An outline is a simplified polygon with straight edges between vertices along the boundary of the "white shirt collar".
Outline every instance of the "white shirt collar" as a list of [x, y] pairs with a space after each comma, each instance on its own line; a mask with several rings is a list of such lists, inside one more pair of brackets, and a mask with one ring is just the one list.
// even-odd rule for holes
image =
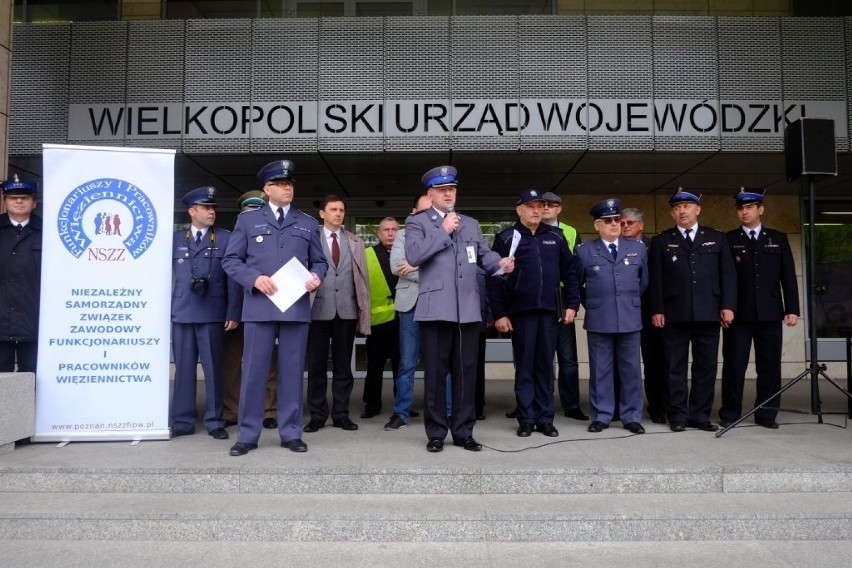
[[762, 224], [759, 224], [758, 226], [752, 229], [742, 225], [742, 229], [746, 235], [750, 235], [751, 230], [755, 231], [755, 238], [759, 238], [760, 235], [762, 231]]
[[690, 227], [684, 228], [678, 226], [678, 228], [684, 238], [686, 238], [686, 232], [684, 232], [688, 229], [691, 229], [690, 237], [693, 239], [697, 236], [698, 223], [696, 223]]
[[[273, 204], [269, 201], [269, 206], [276, 218], [277, 219], [278, 212], [277, 211], [278, 207]], [[291, 205], [291, 204], [288, 204], [281, 207], [283, 210], [283, 214], [285, 218], [288, 213]]]

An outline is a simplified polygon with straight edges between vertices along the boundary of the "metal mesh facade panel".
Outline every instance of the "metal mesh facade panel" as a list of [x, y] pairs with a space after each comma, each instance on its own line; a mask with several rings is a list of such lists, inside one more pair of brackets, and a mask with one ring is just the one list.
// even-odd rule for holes
[[[653, 31], [653, 85], [654, 95], [656, 99], [695, 100], [718, 99], [718, 61], [716, 19], [711, 17], [681, 17], [659, 16], [652, 19]], [[720, 138], [704, 136], [666, 136], [655, 134], [654, 146], [656, 150], [685, 151], [714, 151], [720, 148]]]
[[[519, 18], [518, 32], [520, 84], [519, 89], [519, 98], [585, 98], [587, 93], [587, 61], [586, 18], [579, 16], [523, 16]], [[575, 135], [540, 136], [521, 133], [520, 146], [523, 150], [578, 150], [587, 148], [587, 137]]]
[[[435, 100], [446, 101], [450, 99], [450, 78], [449, 17], [389, 17], [385, 21], [384, 86], [384, 101], [412, 100], [417, 101]], [[449, 132], [444, 135], [426, 136], [396, 136], [388, 134], [385, 138], [385, 149], [391, 151], [440, 151], [449, 147]], [[424, 110], [421, 106], [417, 119], [422, 120]], [[387, 115], [388, 120], [395, 120], [394, 115]], [[392, 113], [393, 109], [387, 107], [386, 113]]]
[[[588, 96], [592, 99], [625, 98], [641, 100], [653, 98], [652, 32], [651, 18], [646, 16], [605, 17], [601, 16], [591, 16], [587, 18], [588, 34]], [[589, 148], [595, 150], [650, 150], [653, 146], [653, 138], [649, 136], [605, 136], [590, 131]]]
[[[783, 101], [817, 100], [824, 101], [845, 101], [847, 96], [845, 69], [846, 61], [842, 20], [823, 18], [781, 18], [781, 25], [783, 80]], [[836, 139], [836, 149], [846, 150], [848, 146], [848, 137]]]
[[[86, 22], [73, 25], [71, 36], [71, 56], [69, 72], [69, 104], [100, 103], [125, 103], [127, 95], [127, 24], [123, 22]], [[96, 142], [77, 140], [69, 137], [67, 141], [71, 144], [79, 143], [112, 145], [121, 144], [121, 140], [112, 139], [104, 142]]]
[[[298, 101], [318, 101], [319, 77], [318, 67], [319, 53], [318, 19], [264, 19], [254, 20], [252, 28], [251, 89], [252, 103], [276, 103]], [[251, 152], [260, 153], [285, 152], [315, 152], [317, 148], [317, 136], [296, 138], [251, 136]]]
[[[519, 78], [518, 33], [518, 18], [511, 16], [473, 16], [469, 17], [451, 17], [450, 22], [451, 35], [450, 42], [452, 71], [450, 91], [453, 99], [465, 100], [476, 99], [518, 99]], [[461, 150], [505, 150], [518, 149], [519, 137], [517, 133], [507, 133], [501, 136], [452, 136], [451, 148]], [[452, 117], [455, 122], [459, 117], [456, 112]]]
[[[184, 40], [185, 21], [133, 21], [129, 23], [127, 58], [127, 102], [143, 104], [154, 101], [164, 103], [183, 103], [184, 94], [185, 58]], [[151, 137], [153, 138], [128, 139], [125, 145], [135, 147], [153, 147], [169, 149], [180, 149], [182, 142], [181, 137]]]
[[[474, 16], [466, 17], [426, 17], [98, 22], [70, 24], [22, 24], [14, 26], [9, 151], [15, 155], [39, 153], [42, 143], [120, 144], [177, 148], [186, 153], [223, 153], [427, 151], [610, 150], [716, 151], [775, 152], [784, 149], [781, 132], [723, 131], [721, 135], [655, 135], [654, 131], [613, 133], [599, 129], [588, 136], [582, 125], [565, 135], [556, 129], [520, 131], [506, 127], [504, 109], [530, 99], [577, 108], [589, 99], [600, 104], [613, 122], [624, 112], [614, 110], [615, 100], [646, 103], [654, 100], [733, 103], [754, 101], [784, 109], [789, 102], [813, 101], [835, 110], [852, 96], [852, 19], [643, 16]], [[323, 121], [324, 104], [343, 102], [338, 121], [348, 125], [337, 133], [319, 127], [296, 137], [239, 133], [201, 139], [196, 134], [148, 138], [138, 136], [100, 141], [68, 139], [68, 105], [182, 105], [268, 105], [293, 102], [316, 105], [309, 119]], [[357, 122], [355, 116], [366, 105], [381, 106], [385, 125], [394, 120], [395, 100], [410, 110], [422, 101], [457, 102], [446, 122], [452, 126], [470, 102], [477, 102], [467, 130], [420, 133], [369, 131], [379, 120]], [[839, 136], [837, 150], [848, 151], [848, 136]], [[844, 127], [852, 129], [847, 109]], [[773, 124], [772, 108], [765, 121]]]
[[[852, 113], [849, 112], [849, 101], [852, 100], [852, 81], [848, 81], [848, 77], [852, 77], [852, 16], [844, 19], [846, 66], [846, 78], [847, 122], [847, 132], [852, 133]], [[848, 137], [844, 145], [844, 149], [848, 151], [849, 147]], [[837, 149], [840, 150], [840, 145]]]
[[[724, 100], [751, 100], [782, 101], [782, 72], [780, 26], [778, 18], [754, 18], [720, 17], [718, 21], [719, 65], [719, 97]], [[722, 134], [722, 149], [728, 151], [783, 151], [783, 137], [747, 138]]]
[[[319, 101], [353, 100], [362, 101], [379, 101], [383, 100], [384, 78], [384, 30], [382, 18], [323, 18], [319, 24]], [[384, 138], [367, 136], [338, 136], [320, 131], [319, 136], [319, 150], [324, 151], [382, 151]]]
[[[231, 103], [251, 100], [251, 20], [245, 19], [228, 20], [186, 20], [186, 56], [185, 99], [187, 103]], [[249, 150], [249, 138], [236, 138], [203, 140], [187, 138], [182, 142], [185, 153], [243, 153]]]
[[69, 24], [49, 24], [36, 26], [14, 26], [12, 42], [14, 51], [11, 61], [11, 94], [8, 151], [13, 155], [30, 155], [40, 153], [42, 143], [65, 143], [67, 138], [68, 100], [68, 81], [71, 49], [70, 48], [71, 28]]

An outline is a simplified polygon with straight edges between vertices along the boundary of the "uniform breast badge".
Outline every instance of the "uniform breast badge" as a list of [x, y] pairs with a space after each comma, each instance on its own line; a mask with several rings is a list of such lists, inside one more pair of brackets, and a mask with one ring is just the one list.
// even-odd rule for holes
[[257, 236], [255, 240], [256, 240], [257, 243], [262, 243], [264, 239], [263, 240], [263, 236], [259, 235], [260, 236]]

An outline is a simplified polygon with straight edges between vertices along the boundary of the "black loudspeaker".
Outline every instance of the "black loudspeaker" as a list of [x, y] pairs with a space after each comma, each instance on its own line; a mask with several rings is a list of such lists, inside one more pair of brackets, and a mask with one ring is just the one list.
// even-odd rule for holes
[[834, 121], [830, 119], [823, 119], [802, 117], [789, 125], [785, 130], [785, 144], [786, 178], [791, 181], [804, 175], [837, 176], [837, 167], [834, 128]]

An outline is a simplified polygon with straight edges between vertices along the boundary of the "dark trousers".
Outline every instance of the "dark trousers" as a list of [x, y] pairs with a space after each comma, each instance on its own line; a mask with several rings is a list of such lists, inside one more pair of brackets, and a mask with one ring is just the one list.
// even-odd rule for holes
[[36, 370], [38, 341], [0, 341], [0, 372], [15, 372], [15, 361], [17, 360], [17, 372], [35, 372]]
[[392, 375], [395, 383], [398, 372], [400, 359], [399, 340], [399, 321], [396, 315], [393, 320], [379, 325], [371, 326], [371, 333], [366, 339], [367, 372], [365, 378], [363, 395], [362, 399], [365, 405], [364, 409], [366, 413], [375, 414], [380, 413], [382, 406], [382, 393], [383, 375], [386, 362], [391, 359]]
[[[238, 442], [257, 443], [261, 433], [270, 360], [276, 355], [279, 370], [277, 388], [278, 430], [281, 441], [288, 441], [301, 438], [303, 425], [302, 385], [309, 324], [305, 322], [293, 322], [274, 321], [270, 322], [245, 322], [245, 343], [239, 409]], [[275, 343], [276, 336], [278, 340], [277, 349]]]
[[542, 311], [536, 311], [512, 315], [512, 343], [515, 366], [515, 383], [514, 387], [517, 407], [517, 419], [519, 423], [542, 424], [554, 422], [555, 404], [553, 390], [554, 379], [552, 362], [554, 357], [560, 324], [553, 313]]
[[[475, 408], [475, 388], [480, 322], [460, 324], [452, 322], [419, 321], [421, 340], [421, 357], [424, 368], [424, 423], [427, 437], [444, 439], [449, 429], [455, 441], [472, 435], [474, 425], [476, 421]], [[452, 416], [448, 420], [446, 407], [447, 373], [451, 373], [452, 405]]]
[[354, 383], [351, 363], [356, 327], [356, 320], [342, 319], [337, 316], [333, 320], [311, 322], [308, 337], [308, 359], [309, 363], [308, 376], [307, 401], [311, 418], [325, 422], [329, 415], [329, 408], [326, 396], [329, 345], [331, 350], [332, 366], [332, 400], [331, 415], [333, 422], [349, 416], [349, 401]]
[[653, 326], [648, 320], [643, 325], [640, 336], [642, 360], [644, 369], [644, 385], [648, 414], [652, 417], [664, 417], [666, 413], [665, 401], [666, 397], [666, 374], [663, 363], [663, 351], [662, 330]]
[[[664, 351], [664, 364], [667, 369], [668, 397], [666, 404], [669, 423], [701, 423], [710, 421], [710, 413], [714, 398], [717, 365], [720, 326], [718, 322], [695, 322], [673, 323], [667, 322], [662, 331]], [[691, 389], [688, 380], [688, 360], [690, 345], [692, 349]]]
[[224, 426], [222, 415], [222, 400], [223, 322], [212, 323], [172, 323], [172, 341], [174, 354], [175, 368], [172, 403], [170, 418], [171, 426], [177, 431], [193, 431], [197, 416], [196, 403], [197, 378], [197, 364], [200, 360], [204, 377], [205, 395], [205, 412], [203, 422], [208, 432]]
[[[230, 422], [236, 422], [238, 417], [239, 394], [240, 390], [242, 370], [242, 360], [244, 344], [244, 325], [240, 324], [235, 330], [226, 331], [224, 335], [223, 388], [223, 419]], [[277, 355], [273, 353], [268, 377], [264, 416], [266, 418], [277, 418], [276, 388], [277, 378]]]
[[485, 330], [481, 327], [479, 335], [479, 348], [477, 361], [476, 374], [475, 404], [477, 416], [484, 415], [485, 399], [485, 360], [486, 342], [487, 336]]
[[[722, 421], [733, 422], [741, 418], [745, 375], [749, 359], [750, 349], [753, 341], [755, 353], [755, 364], [757, 376], [755, 405], [765, 401], [781, 389], [782, 325], [781, 321], [759, 322], [736, 321], [723, 332], [722, 405], [718, 414]], [[755, 413], [755, 419], [774, 421], [780, 404], [780, 396], [772, 399], [766, 406]]]

